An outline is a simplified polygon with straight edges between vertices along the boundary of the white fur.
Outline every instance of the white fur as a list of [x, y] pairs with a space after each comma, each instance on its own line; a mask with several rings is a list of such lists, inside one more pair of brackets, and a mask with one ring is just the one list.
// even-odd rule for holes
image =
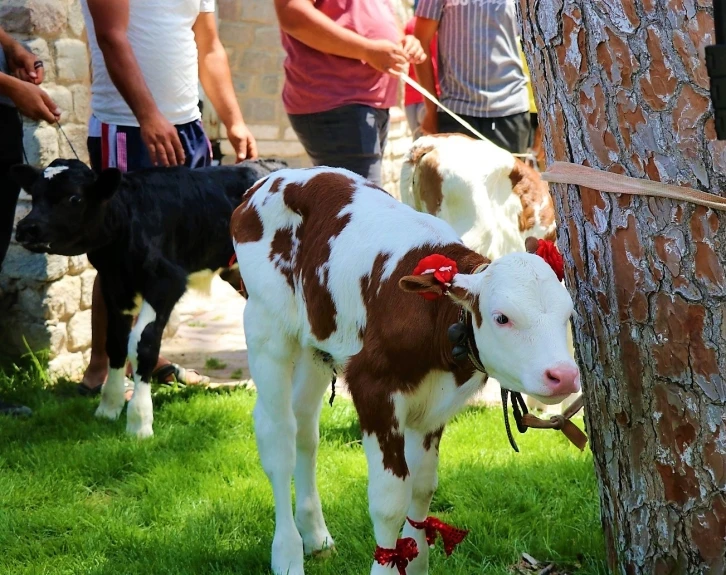
[[522, 211], [521, 201], [512, 191], [512, 184], [509, 176], [516, 161], [513, 155], [489, 141], [474, 140], [458, 135], [448, 135], [444, 137], [423, 136], [414, 142], [403, 163], [400, 182], [401, 201], [420, 211], [427, 211], [419, 198], [420, 175], [412, 160], [422, 150], [432, 147], [438, 158], [438, 171], [442, 179], [442, 204], [436, 215], [449, 223], [467, 246], [492, 260], [511, 252], [524, 251], [524, 241], [528, 235], [543, 238], [550, 229], [540, 225], [539, 216], [544, 205], [535, 207], [536, 222], [533, 228], [522, 232], [519, 228], [519, 217]]
[[58, 174], [64, 171], [68, 170], [68, 166], [54, 166], [52, 167], [47, 167], [43, 172], [44, 178], [49, 180]]
[[[247, 202], [256, 208], [264, 228], [261, 240], [234, 245], [249, 297], [244, 316], [251, 375], [259, 392], [254, 415], [260, 459], [274, 491], [276, 521], [272, 549], [272, 570], [277, 575], [302, 575], [304, 555], [333, 545], [322, 515], [314, 475], [320, 402], [330, 376], [330, 367], [319, 363], [316, 350], [327, 352], [339, 370], [362, 349], [361, 332], [365, 331], [367, 314], [361, 293], [361, 278], [369, 274], [378, 254], [388, 254], [382, 277], [387, 280], [405, 254], [420, 246], [459, 242], [457, 234], [445, 221], [416, 211], [384, 194], [366, 189], [365, 181], [349, 172], [322, 167], [304, 170], [280, 170], [256, 191]], [[549, 399], [543, 383], [543, 372], [554, 363], [571, 362], [566, 349], [566, 325], [573, 306], [568, 294], [542, 259], [528, 254], [512, 254], [497, 261], [480, 274], [455, 276], [454, 283], [477, 295], [484, 324], [474, 332], [486, 368], [508, 383], [509, 388]], [[391, 397], [398, 428], [403, 435], [409, 475], [403, 480], [384, 468], [379, 439], [373, 434], [364, 433], [363, 442], [369, 469], [369, 504], [377, 544], [385, 548], [394, 548], [407, 514], [417, 521], [425, 518], [436, 484], [437, 453], [435, 447], [424, 449], [424, 437], [445, 425], [486, 382], [479, 372], [459, 387], [450, 373], [431, 371], [411, 393], [396, 393]], [[342, 173], [354, 180], [358, 190], [340, 215], [350, 214], [349, 224], [332, 240], [330, 256], [324, 266], [336, 311], [336, 329], [324, 342], [316, 339], [311, 328], [299, 278], [294, 278], [295, 290], [291, 289], [282, 273], [269, 260], [272, 239], [279, 229], [296, 227], [302, 219], [285, 205], [283, 193], [269, 194], [272, 181], [282, 179], [281, 190], [289, 183], [305, 184], [313, 176], [327, 172]], [[423, 534], [408, 526], [403, 532], [419, 542], [420, 555], [410, 567], [412, 575], [428, 573], [428, 552], [422, 548]], [[494, 312], [511, 314], [517, 324], [505, 328], [494, 323]], [[297, 510], [293, 518], [290, 484], [295, 475]], [[390, 575], [396, 571], [374, 563], [372, 575]], [[297, 256], [294, 242], [292, 258]], [[402, 293], [400, 297], [419, 297]]]
[[117, 420], [125, 404], [125, 381], [124, 368], [118, 369], [110, 369], [106, 381], [102, 386], [100, 403], [95, 413], [95, 417]]
[[153, 405], [151, 395], [150, 382], [141, 380], [141, 376], [138, 373], [138, 346], [144, 329], [156, 319], [156, 312], [148, 302], [144, 301], [142, 305], [135, 325], [131, 331], [128, 341], [128, 357], [133, 370], [134, 384], [134, 392], [128, 406], [127, 415], [127, 433], [140, 438], [145, 438], [153, 435]]

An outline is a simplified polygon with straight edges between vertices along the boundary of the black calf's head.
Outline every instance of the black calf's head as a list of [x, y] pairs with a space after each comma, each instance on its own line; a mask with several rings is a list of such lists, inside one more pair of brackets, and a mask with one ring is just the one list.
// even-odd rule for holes
[[27, 165], [15, 165], [11, 170], [11, 175], [32, 198], [32, 211], [17, 224], [16, 240], [28, 250], [71, 256], [83, 254], [99, 245], [108, 201], [117, 190], [121, 181], [121, 172], [116, 169], [107, 169], [98, 176], [81, 161], [56, 159], [43, 171]]

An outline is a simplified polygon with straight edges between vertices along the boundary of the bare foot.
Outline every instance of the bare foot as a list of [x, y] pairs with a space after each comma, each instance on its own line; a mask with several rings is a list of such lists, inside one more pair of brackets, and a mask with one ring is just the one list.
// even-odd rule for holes
[[108, 367], [107, 362], [94, 362], [92, 359], [84, 374], [80, 387], [82, 388], [90, 394], [94, 394], [99, 393], [102, 386], [106, 380], [108, 372]]

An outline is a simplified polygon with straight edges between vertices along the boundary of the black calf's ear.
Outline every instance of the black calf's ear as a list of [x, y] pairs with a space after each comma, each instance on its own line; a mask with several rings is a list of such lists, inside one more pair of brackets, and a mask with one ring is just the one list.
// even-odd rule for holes
[[122, 176], [122, 172], [116, 168], [107, 168], [97, 177], [93, 185], [93, 196], [100, 201], [106, 201], [110, 199], [117, 190], [121, 182]]
[[17, 184], [21, 186], [22, 189], [29, 193], [37, 179], [42, 175], [42, 171], [32, 166], [25, 164], [18, 164], [12, 166], [9, 171], [10, 175]]

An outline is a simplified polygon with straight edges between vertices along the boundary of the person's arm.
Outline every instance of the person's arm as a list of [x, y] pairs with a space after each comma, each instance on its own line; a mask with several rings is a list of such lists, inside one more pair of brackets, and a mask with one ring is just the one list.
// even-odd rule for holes
[[198, 15], [193, 28], [199, 57], [199, 78], [205, 91], [220, 119], [226, 128], [229, 141], [236, 151], [237, 163], [249, 157], [253, 159], [257, 157], [257, 148], [255, 140], [245, 123], [235, 94], [226, 51], [219, 40], [215, 18], [215, 14], [211, 12], [203, 12]]
[[28, 50], [1, 28], [0, 29], [0, 48], [4, 51], [8, 64], [10, 72], [21, 80], [38, 85], [43, 82], [44, 76], [43, 63], [34, 54]]
[[[421, 63], [415, 65], [415, 69], [418, 80], [422, 87], [435, 96], [436, 92], [435, 76], [431, 51], [431, 43], [438, 30], [439, 24], [438, 20], [429, 19], [417, 16], [414, 31], [414, 35], [419, 41], [426, 55], [425, 60]], [[435, 133], [438, 131], [437, 113], [437, 106], [427, 99], [423, 99], [426, 111], [425, 117], [421, 124], [422, 132], [426, 134]]]
[[94, 25], [96, 38], [112, 81], [140, 124], [141, 136], [149, 151], [152, 160], [155, 164], [168, 165], [179, 165], [184, 163], [184, 152], [176, 129], [160, 112], [148, 88], [127, 36], [127, 30], [129, 19], [129, 0], [88, 0], [88, 8]]
[[408, 60], [402, 45], [384, 39], [372, 40], [364, 37], [339, 25], [314, 7], [313, 0], [275, 0], [275, 6], [280, 26], [283, 31], [304, 44], [316, 50], [330, 54], [363, 61], [379, 71], [391, 73], [404, 72]]
[[48, 94], [38, 86], [0, 72], [0, 93], [10, 98], [22, 114], [35, 121], [44, 120], [50, 123], [54, 123], [60, 118], [61, 112], [58, 107]]

